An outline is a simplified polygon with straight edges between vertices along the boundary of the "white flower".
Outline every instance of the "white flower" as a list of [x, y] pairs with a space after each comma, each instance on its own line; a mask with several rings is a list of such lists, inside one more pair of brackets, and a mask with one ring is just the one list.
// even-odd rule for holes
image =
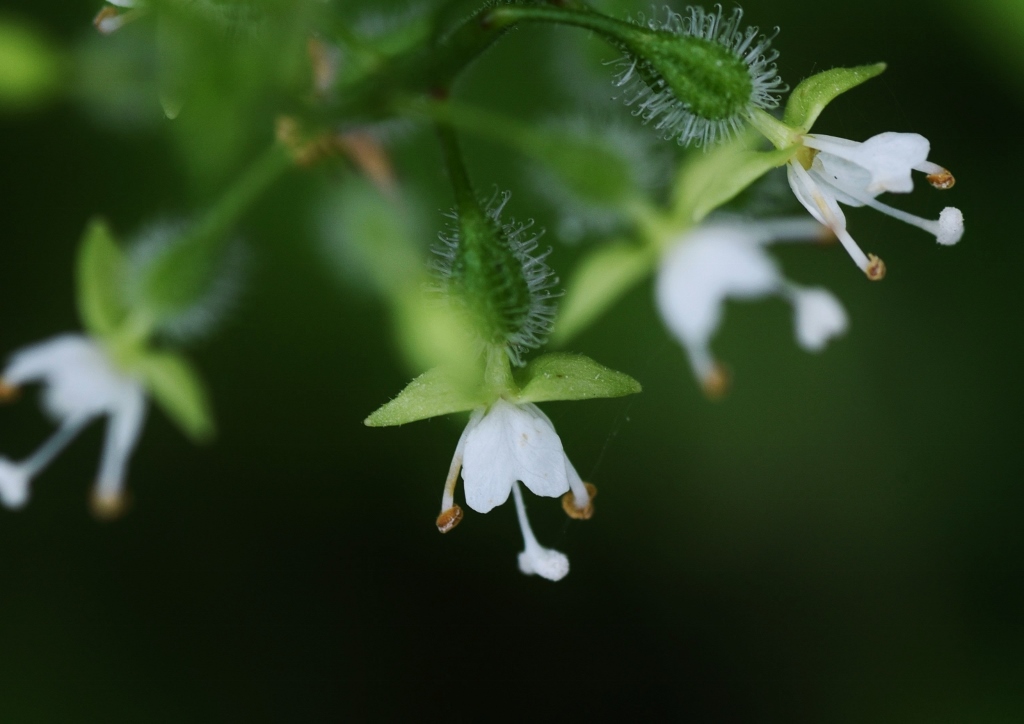
[[[136, 0], [107, 0], [107, 4], [101, 9], [94, 19], [93, 23], [95, 27], [101, 34], [108, 35], [114, 33], [126, 24], [138, 18], [144, 10], [143, 3]], [[122, 12], [119, 8], [126, 11]]]
[[444, 490], [438, 527], [443, 533], [451, 530], [462, 518], [461, 508], [454, 503], [454, 490], [461, 470], [465, 488], [466, 504], [477, 512], [486, 513], [505, 502], [513, 492], [526, 549], [519, 556], [520, 569], [527, 574], [536, 574], [553, 581], [559, 580], [568, 573], [568, 560], [562, 553], [540, 546], [530, 527], [518, 484], [519, 480], [536, 495], [547, 497], [563, 496], [563, 508], [574, 518], [589, 518], [593, 512], [592, 499], [596, 492], [594, 486], [584, 483], [565, 454], [560, 440], [549, 418], [532, 403], [516, 404], [500, 399], [487, 408], [474, 411], [458, 442]]
[[710, 342], [722, 319], [724, 300], [729, 299], [753, 299], [775, 294], [786, 297], [795, 307], [795, 330], [798, 343], [808, 351], [820, 351], [831, 338], [843, 333], [847, 326], [847, 317], [839, 301], [827, 290], [805, 288], [785, 279], [777, 265], [764, 249], [764, 244], [781, 239], [823, 239], [823, 227], [809, 219], [781, 219], [768, 221], [722, 221], [710, 223], [683, 234], [666, 252], [661, 262], [656, 282], [656, 296], [659, 309], [666, 324], [686, 348], [693, 370], [711, 396], [724, 392], [725, 376], [710, 352]]
[[145, 416], [146, 396], [140, 383], [118, 370], [102, 347], [86, 336], [69, 334], [60, 336], [19, 351], [12, 358], [4, 371], [0, 391], [7, 397], [24, 384], [38, 382], [43, 385], [42, 408], [59, 426], [56, 433], [20, 464], [0, 457], [0, 499], [7, 507], [18, 508], [27, 502], [30, 483], [91, 420], [104, 415], [110, 417], [93, 500], [94, 510], [100, 515], [114, 515], [121, 509], [127, 461], [137, 440]]
[[889, 132], [877, 135], [862, 143], [820, 134], [803, 135], [804, 149], [788, 163], [789, 183], [795, 195], [815, 219], [831, 228], [860, 269], [875, 281], [885, 276], [885, 264], [876, 256], [864, 253], [846, 230], [846, 219], [838, 203], [853, 207], [868, 206], [933, 234], [940, 245], [952, 245], [959, 241], [964, 231], [963, 214], [954, 207], [944, 208], [938, 220], [925, 219], [891, 207], [876, 199], [882, 192], [907, 193], [913, 190], [912, 170], [925, 173], [930, 184], [939, 189], [950, 189], [955, 181], [949, 171], [927, 160], [930, 147], [928, 140], [918, 134]]

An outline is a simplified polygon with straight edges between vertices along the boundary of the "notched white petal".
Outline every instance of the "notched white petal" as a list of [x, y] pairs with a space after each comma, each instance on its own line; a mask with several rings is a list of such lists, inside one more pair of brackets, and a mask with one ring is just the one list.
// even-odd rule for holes
[[512, 483], [517, 480], [522, 481], [535, 494], [548, 497], [560, 496], [569, 489], [565, 466], [565, 455], [559, 438], [549, 420], [532, 404], [519, 406], [499, 399], [490, 408], [473, 429], [468, 431], [462, 470], [465, 487], [466, 502], [475, 511], [485, 513], [507, 500]]
[[43, 409], [56, 421], [71, 417], [91, 417], [115, 411], [125, 395], [130, 395], [137, 383], [114, 368], [108, 356], [97, 343], [81, 335], [68, 335], [59, 336], [27, 348], [15, 354], [2, 375], [8, 383], [18, 386], [37, 381], [45, 386], [42, 396]]

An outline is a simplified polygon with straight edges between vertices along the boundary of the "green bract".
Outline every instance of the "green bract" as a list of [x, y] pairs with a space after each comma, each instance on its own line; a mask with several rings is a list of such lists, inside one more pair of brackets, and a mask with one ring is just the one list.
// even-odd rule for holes
[[552, 336], [554, 343], [560, 343], [574, 336], [605, 311], [614, 301], [649, 274], [658, 259], [654, 249], [627, 242], [612, 242], [593, 251], [579, 263], [569, 281]]
[[147, 351], [134, 359], [131, 365], [131, 372], [137, 375], [147, 390], [170, 418], [190, 437], [197, 442], [205, 442], [213, 437], [215, 430], [211, 412], [204, 386], [190, 364], [181, 356], [173, 353]]
[[106, 337], [113, 335], [124, 321], [128, 312], [124, 299], [126, 264], [124, 253], [118, 246], [104, 220], [97, 219], [90, 222], [79, 248], [77, 271], [78, 309], [85, 329], [93, 336]]
[[620, 397], [641, 392], [641, 385], [632, 377], [604, 366], [583, 355], [564, 353], [550, 353], [537, 358], [516, 374], [516, 381], [520, 391], [514, 400], [518, 402], [536, 402]]
[[396, 397], [365, 419], [364, 424], [372, 427], [393, 426], [437, 416], [466, 411], [485, 406], [493, 400], [487, 393], [482, 384], [466, 385], [464, 377], [448, 369], [439, 367], [426, 372], [415, 379]]
[[839, 95], [881, 74], [886, 68], [885, 62], [876, 64], [847, 68], [836, 68], [811, 76], [800, 83], [792, 92], [786, 105], [784, 116], [784, 123], [800, 133], [807, 133], [824, 108]]
[[517, 373], [511, 386], [501, 389], [485, 384], [481, 378], [468, 382], [464, 374], [443, 368], [435, 368], [414, 379], [399, 395], [369, 416], [363, 423], [372, 427], [392, 426], [443, 415], [487, 407], [500, 398], [518, 403], [618, 397], [641, 392], [641, 385], [629, 376], [605, 367], [582, 355], [558, 353], [540, 356]]
[[751, 150], [751, 137], [738, 139], [700, 157], [696, 157], [683, 167], [675, 187], [674, 200], [674, 215], [679, 223], [689, 225], [699, 223], [710, 213], [730, 201], [767, 172], [785, 163], [794, 153], [788, 150], [763, 152]]
[[199, 442], [209, 440], [214, 434], [214, 424], [204, 388], [197, 375], [185, 358], [172, 352], [151, 349], [152, 327], [147, 323], [148, 317], [129, 307], [123, 298], [128, 270], [126, 257], [104, 221], [96, 218], [89, 223], [80, 245], [77, 268], [77, 292], [79, 312], [86, 330], [90, 336], [104, 343], [116, 364], [127, 373], [137, 378], [166, 413], [190, 437]]

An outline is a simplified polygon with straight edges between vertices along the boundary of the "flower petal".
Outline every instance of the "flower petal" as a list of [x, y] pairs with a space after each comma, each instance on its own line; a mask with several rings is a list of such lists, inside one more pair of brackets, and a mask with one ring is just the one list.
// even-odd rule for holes
[[[828, 171], [844, 169], [846, 165], [833, 163], [837, 161], [845, 161], [867, 172], [869, 181], [859, 189], [875, 196], [883, 192], [907, 193], [913, 190], [912, 169], [926, 161], [930, 150], [930, 142], [920, 134], [885, 132], [872, 137], [862, 143], [857, 143], [834, 137], [815, 134], [805, 137], [805, 144], [820, 151], [819, 156]], [[836, 184], [853, 183], [853, 179], [840, 176]]]
[[506, 501], [514, 481], [520, 480], [534, 493], [541, 496], [554, 497], [564, 494], [569, 488], [565, 470], [565, 455], [559, 438], [549, 420], [532, 404], [518, 406], [503, 400], [497, 400], [472, 429], [468, 428], [463, 465], [466, 502], [475, 511], [485, 513]]
[[721, 322], [722, 304], [726, 298], [756, 298], [776, 291], [780, 282], [780, 273], [774, 262], [756, 243], [757, 239], [745, 233], [740, 226], [717, 225], [701, 228], [683, 238], [666, 254], [658, 273], [656, 292], [659, 309], [666, 324], [686, 346], [706, 345]]
[[68, 334], [59, 336], [27, 348], [15, 354], [3, 375], [8, 383], [16, 385], [37, 381], [44, 383], [43, 405], [48, 414], [56, 420], [74, 417], [91, 417], [113, 411], [127, 390], [138, 383], [114, 368], [107, 355], [97, 343], [81, 335]]

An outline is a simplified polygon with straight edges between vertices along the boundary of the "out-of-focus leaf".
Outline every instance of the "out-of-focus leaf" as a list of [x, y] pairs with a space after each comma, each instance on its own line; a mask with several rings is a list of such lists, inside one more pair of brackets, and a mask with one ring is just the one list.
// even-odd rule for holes
[[62, 86], [64, 61], [61, 53], [45, 38], [29, 27], [8, 18], [0, 18], [0, 107], [25, 107], [35, 105], [53, 96]]
[[205, 388], [191, 364], [182, 356], [167, 352], [146, 352], [132, 360], [132, 371], [138, 375], [153, 398], [173, 421], [195, 442], [209, 441], [215, 433], [213, 418]]
[[797, 148], [761, 152], [754, 149], [757, 136], [753, 132], [702, 155], [692, 154], [689, 161], [683, 166], [677, 179], [673, 200], [673, 215], [679, 223], [688, 225], [699, 223], [711, 212], [730, 201], [768, 171], [783, 164], [796, 152]]
[[124, 254], [115, 241], [106, 223], [100, 219], [94, 219], [88, 226], [80, 244], [77, 265], [77, 298], [80, 317], [87, 331], [96, 336], [104, 337], [113, 334], [124, 320], [128, 310], [123, 298], [126, 262]]
[[581, 261], [567, 285], [566, 294], [560, 306], [559, 313], [551, 339], [556, 345], [565, 342], [587, 326], [633, 286], [649, 274], [656, 260], [656, 251], [625, 242], [614, 242], [598, 249]]

